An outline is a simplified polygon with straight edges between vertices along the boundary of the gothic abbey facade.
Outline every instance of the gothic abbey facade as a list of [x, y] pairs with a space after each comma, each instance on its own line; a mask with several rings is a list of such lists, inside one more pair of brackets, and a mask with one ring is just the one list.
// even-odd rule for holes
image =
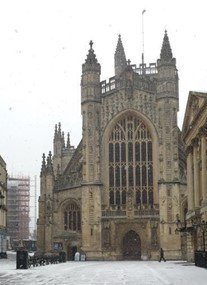
[[50, 152], [47, 158], [43, 155], [41, 174], [41, 185], [39, 201], [39, 218], [37, 222], [37, 243], [38, 251], [46, 253], [61, 250], [66, 252], [68, 260], [73, 259], [75, 251], [85, 251], [88, 260], [112, 260], [135, 259], [140, 260], [157, 259], [160, 247], [164, 248], [166, 258], [178, 259], [182, 257], [182, 248], [181, 235], [176, 234], [176, 221], [184, 216], [187, 211], [186, 178], [186, 159], [180, 131], [177, 122], [177, 114], [179, 110], [179, 101], [178, 74], [176, 66], [176, 60], [173, 56], [167, 32], [165, 32], [159, 59], [154, 63], [147, 66], [143, 62], [138, 67], [127, 61], [121, 37], [119, 36], [114, 58], [114, 76], [107, 81], [100, 81], [101, 67], [97, 59], [91, 41], [87, 57], [82, 67], [81, 90], [82, 138], [77, 148], [71, 147], [69, 134], [66, 145], [60, 123], [55, 129], [53, 154]]

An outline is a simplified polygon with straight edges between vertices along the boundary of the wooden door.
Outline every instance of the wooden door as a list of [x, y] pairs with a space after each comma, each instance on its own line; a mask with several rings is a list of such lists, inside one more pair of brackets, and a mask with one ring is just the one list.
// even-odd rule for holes
[[126, 233], [123, 239], [123, 258], [126, 260], [141, 260], [141, 241], [139, 236], [135, 231], [131, 230], [130, 231]]

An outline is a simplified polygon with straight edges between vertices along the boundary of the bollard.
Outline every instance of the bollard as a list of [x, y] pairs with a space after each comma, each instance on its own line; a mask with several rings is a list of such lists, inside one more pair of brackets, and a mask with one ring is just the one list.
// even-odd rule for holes
[[28, 269], [28, 252], [24, 250], [19, 251], [21, 250], [17, 251], [16, 254], [16, 269]]

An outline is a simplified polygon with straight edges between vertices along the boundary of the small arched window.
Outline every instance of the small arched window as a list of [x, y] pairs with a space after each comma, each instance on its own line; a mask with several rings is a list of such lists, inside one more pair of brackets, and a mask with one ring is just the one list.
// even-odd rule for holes
[[64, 230], [80, 231], [81, 229], [81, 219], [80, 208], [74, 203], [70, 203], [66, 208], [64, 212]]

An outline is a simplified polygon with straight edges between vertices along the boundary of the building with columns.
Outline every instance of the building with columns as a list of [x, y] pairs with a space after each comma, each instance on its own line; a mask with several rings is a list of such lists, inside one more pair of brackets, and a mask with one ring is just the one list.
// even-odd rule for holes
[[37, 243], [38, 251], [42, 253], [65, 251], [68, 260], [72, 260], [76, 251], [85, 252], [88, 260], [141, 260], [158, 259], [160, 246], [164, 249], [166, 258], [175, 259], [183, 258], [182, 253], [182, 236], [176, 233], [177, 221], [183, 214], [182, 202], [187, 204], [186, 187], [186, 164], [185, 153], [180, 131], [177, 122], [177, 115], [179, 108], [178, 73], [167, 32], [165, 31], [160, 54], [156, 62], [148, 65], [143, 62], [137, 66], [126, 59], [125, 52], [121, 37], [119, 35], [114, 57], [114, 74], [108, 81], [100, 79], [101, 71], [101, 66], [97, 60], [92, 41], [85, 61], [82, 66], [81, 89], [82, 138], [76, 149], [71, 145], [69, 135], [65, 144], [64, 134], [61, 129], [61, 124], [55, 127], [55, 133], [53, 143], [53, 155], [50, 151], [48, 156], [43, 155], [41, 174], [41, 188], [39, 200], [39, 217], [37, 223]]
[[192, 227], [191, 233], [186, 234], [186, 252], [188, 260], [193, 260], [194, 250], [203, 250], [205, 246], [207, 229], [206, 225], [207, 219], [207, 93], [197, 92], [190, 91], [189, 95], [183, 124], [182, 135], [186, 147], [187, 165], [187, 208], [186, 215], [182, 217], [182, 221], [184, 221], [187, 226]]

